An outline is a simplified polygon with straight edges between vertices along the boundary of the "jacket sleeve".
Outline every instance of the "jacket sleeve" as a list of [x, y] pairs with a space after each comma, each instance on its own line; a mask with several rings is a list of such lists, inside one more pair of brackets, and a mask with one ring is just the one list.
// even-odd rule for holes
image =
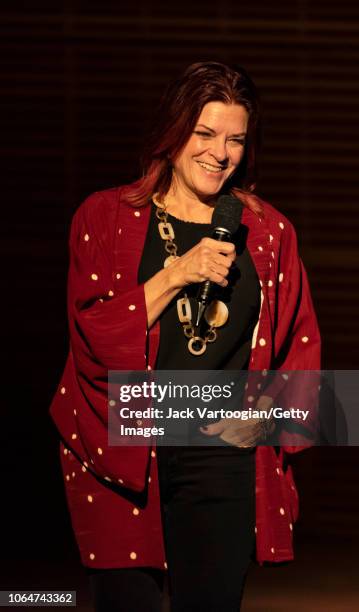
[[113, 218], [106, 219], [106, 202], [101, 206], [102, 195], [94, 193], [80, 208], [74, 216], [70, 233], [70, 264], [68, 282], [68, 312], [70, 328], [70, 337], [78, 372], [90, 372], [93, 379], [102, 379], [110, 369], [144, 369], [147, 328], [147, 317], [143, 284], [119, 289], [114, 268], [113, 255], [113, 244], [115, 228], [106, 227]]
[[274, 338], [275, 367], [284, 370], [320, 370], [320, 335], [312, 300], [306, 271], [298, 253], [297, 240], [293, 226], [287, 222], [289, 227], [283, 233], [283, 237], [280, 248], [278, 278], [278, 296], [275, 339]]
[[[116, 245], [116, 217], [110, 205], [100, 193], [89, 197], [75, 214], [70, 231], [70, 263], [68, 281], [68, 310], [71, 352], [73, 360], [76, 391], [79, 395], [76, 413], [77, 429], [84, 455], [81, 459], [90, 460], [95, 472], [101, 477], [118, 480], [124, 471], [131, 472], [130, 483], [138, 489], [144, 480], [144, 472], [148, 455], [148, 448], [109, 447], [108, 442], [108, 370], [146, 370], [146, 358], [147, 317], [143, 285], [128, 286], [125, 278], [122, 285], [116, 281], [116, 271], [113, 258]], [[140, 476], [135, 464], [131, 465], [134, 450], [140, 467]]]
[[270, 395], [274, 396], [276, 405], [285, 409], [294, 408], [310, 411], [306, 420], [291, 421], [290, 432], [282, 431], [280, 435], [280, 442], [287, 452], [296, 452], [314, 443], [318, 429], [318, 389], [320, 382], [320, 334], [312, 301], [306, 272], [298, 253], [296, 233], [292, 225], [287, 220], [282, 233], [279, 257], [277, 306], [274, 339], [274, 357], [273, 370], [277, 371]]

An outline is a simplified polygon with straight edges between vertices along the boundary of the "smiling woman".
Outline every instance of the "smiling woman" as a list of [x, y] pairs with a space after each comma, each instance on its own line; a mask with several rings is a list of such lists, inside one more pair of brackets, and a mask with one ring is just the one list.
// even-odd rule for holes
[[[248, 111], [242, 106], [237, 104], [214, 101], [206, 104], [203, 108], [193, 132], [188, 141], [179, 154], [173, 161], [173, 178], [171, 187], [166, 197], [167, 210], [172, 213], [181, 207], [186, 209], [187, 217], [195, 221], [210, 221], [211, 209], [207, 207], [215, 204], [215, 198], [222, 188], [226, 181], [232, 177], [239, 165], [244, 155], [244, 146], [248, 120]], [[201, 217], [201, 211], [207, 210], [207, 219]], [[203, 202], [207, 208], [200, 206]]]
[[[201, 165], [208, 173], [200, 184], [191, 183], [195, 195], [197, 187], [205, 190], [197, 192], [200, 198], [192, 197], [192, 204], [197, 204], [200, 199], [213, 204], [213, 200], [226, 182], [226, 191], [231, 191], [234, 195], [253, 191], [255, 186], [256, 164], [256, 154], [258, 131], [258, 106], [256, 89], [252, 81], [243, 68], [237, 67], [233, 69], [215, 62], [208, 62], [191, 65], [180, 78], [169, 85], [161, 101], [145, 151], [143, 161], [145, 174], [142, 180], [132, 188], [129, 196], [134, 205], [145, 203], [156, 192], [160, 201], [165, 194], [169, 198], [175, 188], [176, 180], [176, 170], [180, 170], [182, 157], [187, 166], [183, 170], [188, 180], [192, 171], [190, 163]], [[257, 202], [248, 200], [247, 206], [260, 213], [261, 207]], [[211, 182], [214, 173], [218, 173], [218, 182]], [[186, 191], [191, 191], [189, 184]]]
[[[288, 436], [279, 454], [263, 440], [274, 424], [257, 417], [259, 410], [269, 414], [274, 397], [264, 389], [268, 370], [319, 370], [320, 339], [305, 272], [297, 252], [295, 230], [284, 216], [254, 194], [258, 112], [255, 86], [243, 69], [209, 62], [191, 65], [165, 92], [145, 153], [143, 177], [136, 183], [95, 193], [76, 211], [71, 228], [68, 307], [71, 344], [67, 364], [50, 411], [61, 434], [61, 459], [72, 522], [84, 565], [88, 568], [95, 599], [96, 612], [160, 612], [164, 574], [168, 571], [171, 612], [239, 612], [245, 577], [253, 554], [259, 563], [292, 560], [292, 533], [297, 514], [297, 495], [290, 468], [284, 469], [284, 453], [297, 451], [298, 438]], [[258, 370], [259, 384], [244, 394], [243, 405], [253, 416], [245, 420], [222, 418], [215, 423], [193, 419], [190, 436], [191, 447], [158, 445], [154, 431], [150, 446], [130, 439], [129, 444], [115, 447], [108, 443], [108, 413], [116, 402], [108, 399], [108, 370], [148, 370]], [[203, 319], [196, 321], [198, 286], [210, 280], [212, 289]], [[146, 423], [136, 416], [119, 422], [130, 425], [130, 432], [144, 432]], [[209, 237], [226, 219], [229, 239], [222, 241]]]

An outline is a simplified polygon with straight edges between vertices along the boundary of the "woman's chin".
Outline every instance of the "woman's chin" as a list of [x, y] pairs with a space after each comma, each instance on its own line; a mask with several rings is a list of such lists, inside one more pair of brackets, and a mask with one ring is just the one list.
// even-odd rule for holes
[[205, 200], [211, 200], [212, 198], [216, 198], [217, 194], [221, 191], [222, 187], [222, 182], [217, 185], [200, 184], [196, 185], [194, 190], [198, 197]]

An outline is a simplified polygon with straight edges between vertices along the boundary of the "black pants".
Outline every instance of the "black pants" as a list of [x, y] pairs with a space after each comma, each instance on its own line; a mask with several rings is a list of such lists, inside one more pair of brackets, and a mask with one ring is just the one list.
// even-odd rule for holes
[[[169, 574], [169, 587], [171, 602], [171, 612], [239, 612], [244, 582], [254, 548], [255, 504], [255, 451], [245, 451], [229, 445], [224, 447], [157, 447], [163, 528]], [[93, 570], [90, 577], [96, 604], [96, 612], [160, 612], [163, 583], [163, 571], [152, 568], [128, 568], [112, 570]]]

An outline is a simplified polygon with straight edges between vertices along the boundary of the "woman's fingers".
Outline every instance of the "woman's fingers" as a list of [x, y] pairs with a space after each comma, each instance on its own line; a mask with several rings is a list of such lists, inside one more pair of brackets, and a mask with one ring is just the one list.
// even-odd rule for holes
[[225, 430], [226, 426], [226, 419], [223, 419], [215, 423], [202, 427], [200, 427], [201, 432], [209, 436], [217, 435], [221, 433]]
[[236, 256], [235, 247], [232, 243], [226, 242], [219, 242], [209, 238], [204, 238], [196, 245], [186, 253], [170, 264], [169, 268], [172, 274], [172, 278], [174, 285], [181, 287], [194, 283], [197, 283], [209, 280], [221, 286], [228, 286], [227, 277], [231, 266]]
[[260, 439], [260, 435], [257, 433], [254, 435], [243, 435], [243, 433], [238, 434], [238, 433], [230, 435], [228, 432], [224, 432], [220, 436], [221, 439], [226, 442], [235, 446], [243, 448], [252, 447], [256, 445]]
[[235, 248], [233, 244], [225, 242], [221, 243], [209, 238], [205, 238], [184, 256], [184, 262], [186, 258], [190, 274], [196, 277], [192, 282], [199, 282], [207, 280], [211, 280], [220, 284], [225, 279], [234, 260], [235, 256]]
[[262, 437], [262, 429], [260, 421], [253, 420], [244, 422], [238, 419], [223, 419], [215, 423], [206, 426], [206, 428], [200, 426], [200, 431], [206, 435], [211, 436], [218, 435], [224, 441], [230, 444], [240, 447], [253, 447]]
[[214, 240], [213, 238], [207, 237], [203, 237], [198, 244], [209, 248], [215, 251], [228, 254], [234, 253], [235, 249], [234, 244], [231, 242]]
[[219, 285], [224, 287], [228, 285], [228, 281], [226, 278], [226, 274], [216, 273], [218, 272], [212, 271], [211, 271], [208, 276], [208, 280], [212, 281]]

